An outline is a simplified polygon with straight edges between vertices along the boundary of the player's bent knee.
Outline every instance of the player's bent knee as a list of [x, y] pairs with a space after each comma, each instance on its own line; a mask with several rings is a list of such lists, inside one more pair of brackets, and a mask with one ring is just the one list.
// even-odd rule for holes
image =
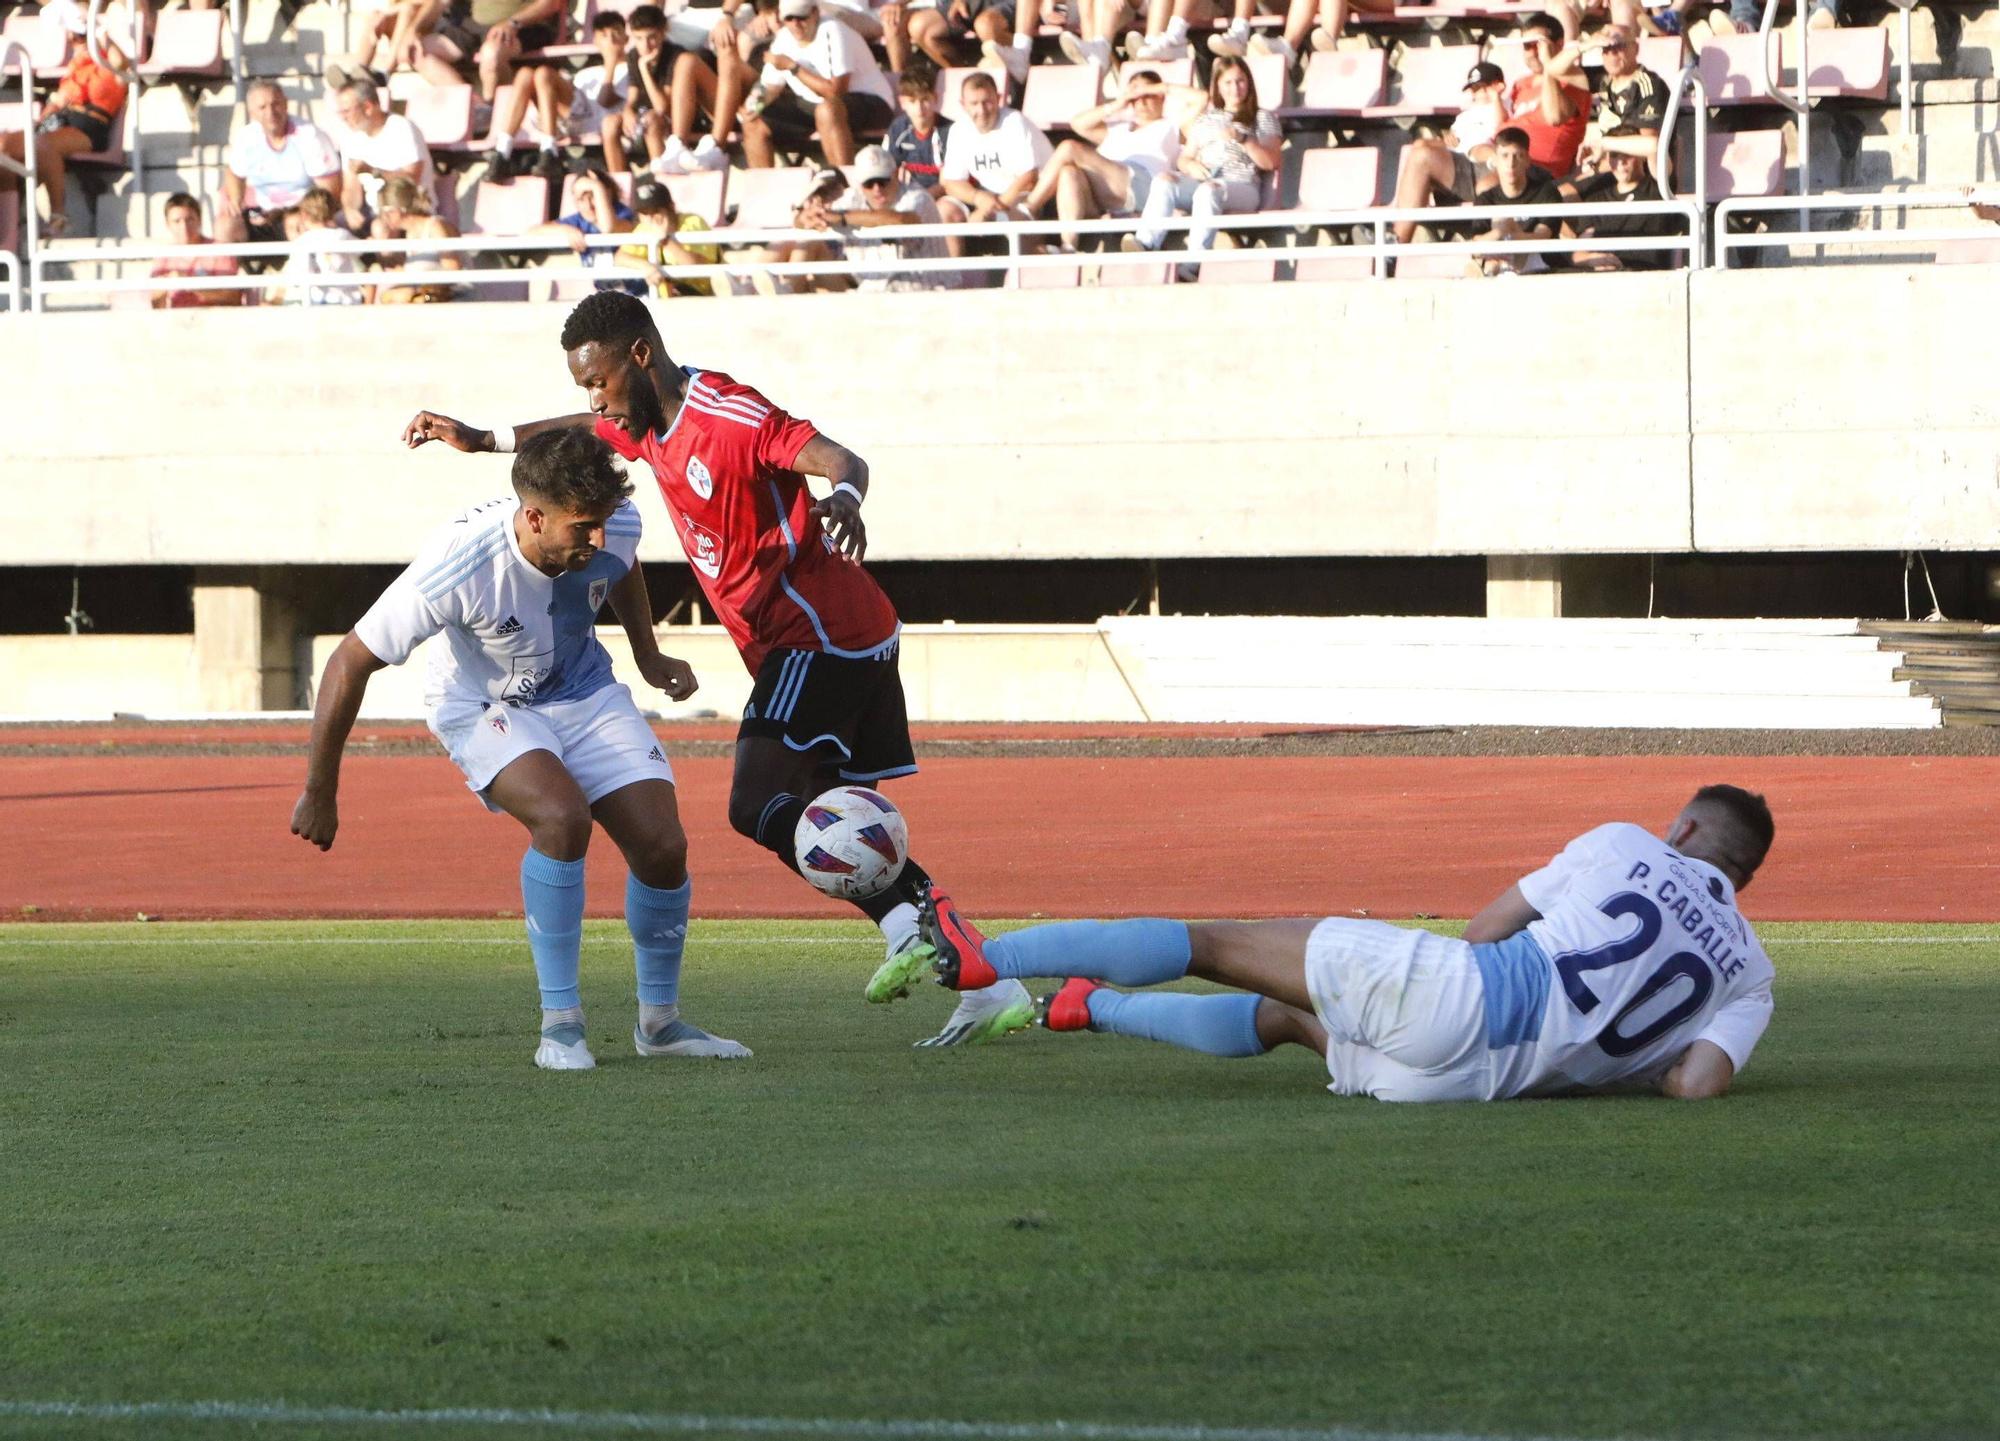
[[587, 851], [592, 829], [592, 818], [587, 806], [581, 805], [580, 798], [577, 805], [557, 805], [526, 819], [535, 849], [556, 860], [575, 860], [583, 858]]
[[728, 803], [728, 819], [733, 830], [740, 835], [753, 840], [757, 839], [757, 831], [770, 797], [763, 794], [753, 794], [733, 790]]

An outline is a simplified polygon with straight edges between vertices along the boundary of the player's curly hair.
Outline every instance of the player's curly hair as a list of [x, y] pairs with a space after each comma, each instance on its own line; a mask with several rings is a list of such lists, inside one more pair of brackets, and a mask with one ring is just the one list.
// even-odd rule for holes
[[607, 511], [635, 490], [609, 446], [586, 428], [564, 428], [535, 435], [521, 442], [512, 467], [511, 480], [520, 497], [584, 515]]
[[605, 344], [617, 349], [627, 348], [635, 340], [646, 336], [658, 340], [657, 329], [643, 300], [620, 291], [596, 291], [577, 304], [566, 319], [559, 342], [567, 353], [587, 344]]

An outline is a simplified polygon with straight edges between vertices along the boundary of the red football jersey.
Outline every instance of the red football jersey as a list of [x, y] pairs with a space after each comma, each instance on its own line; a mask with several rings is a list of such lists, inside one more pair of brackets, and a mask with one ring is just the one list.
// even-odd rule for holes
[[753, 675], [772, 648], [802, 649], [846, 656], [870, 656], [885, 650], [898, 635], [898, 619], [886, 595], [861, 566], [836, 554], [831, 540], [809, 514], [813, 499], [795, 465], [802, 448], [819, 433], [810, 422], [790, 416], [753, 389], [720, 373], [683, 367], [688, 386], [681, 410], [663, 433], [635, 439], [613, 420], [599, 420], [594, 432], [627, 460], [642, 459], [651, 467], [700, 585]]

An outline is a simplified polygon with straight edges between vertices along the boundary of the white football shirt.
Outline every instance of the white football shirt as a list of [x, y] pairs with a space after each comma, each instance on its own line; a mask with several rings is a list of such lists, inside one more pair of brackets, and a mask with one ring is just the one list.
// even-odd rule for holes
[[613, 682], [610, 657], [594, 635], [595, 620], [614, 586], [634, 564], [643, 522], [628, 499], [607, 520], [604, 546], [583, 569], [550, 578], [521, 554], [513, 525], [519, 502], [512, 496], [477, 505], [429, 537], [414, 562], [390, 585], [355, 627], [355, 634], [376, 657], [390, 664], [403, 664], [424, 640], [442, 633], [445, 644], [432, 648], [425, 699], [432, 708], [447, 700], [528, 705], [577, 700]]
[[1569, 843], [1550, 863], [1518, 881], [1523, 898], [1541, 915], [1525, 929], [1549, 959], [1545, 1003], [1537, 1007], [1532, 994], [1497, 994], [1489, 971], [1489, 1043], [1509, 1037], [1492, 1034], [1496, 1017], [1515, 1013], [1517, 1043], [1494, 1049], [1496, 1093], [1518, 1095], [1659, 1079], [1694, 1040], [1707, 1040], [1723, 1049], [1740, 1072], [1772, 1015], [1773, 966], [1736, 906], [1731, 882], [1709, 864], [1682, 855], [1639, 826], [1617, 822], [1595, 828]]

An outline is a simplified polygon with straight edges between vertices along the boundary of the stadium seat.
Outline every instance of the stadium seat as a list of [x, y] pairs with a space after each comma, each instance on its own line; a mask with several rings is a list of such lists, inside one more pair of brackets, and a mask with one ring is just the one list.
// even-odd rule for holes
[[1770, 103], [1761, 91], [1756, 78], [1762, 59], [1762, 40], [1756, 33], [1711, 37], [1698, 56], [1699, 74], [1711, 105], [1721, 107]]
[[1369, 50], [1313, 53], [1308, 60], [1298, 103], [1283, 110], [1284, 115], [1297, 118], [1360, 116], [1383, 103], [1387, 84], [1387, 61], [1385, 51]]
[[19, 192], [14, 190], [0, 191], [0, 251], [19, 253]]
[[1229, 284], [1259, 284], [1275, 281], [1277, 261], [1271, 258], [1257, 259], [1211, 259], [1200, 261], [1198, 271], [1198, 283], [1206, 285]]
[[721, 223], [724, 212], [726, 189], [726, 172], [706, 171], [701, 173], [669, 178], [665, 183], [680, 214], [696, 216], [713, 226]]
[[1099, 270], [1097, 284], [1101, 287], [1157, 286], [1170, 283], [1173, 262], [1162, 261], [1157, 263], [1132, 262], [1102, 266]]
[[1463, 87], [1467, 73], [1480, 58], [1478, 45], [1450, 45], [1405, 49], [1396, 71], [1396, 82], [1389, 87], [1389, 100], [1362, 110], [1365, 118], [1392, 118], [1455, 115], [1463, 106]]
[[735, 212], [731, 222], [735, 227], [749, 229], [782, 228], [790, 225], [793, 210], [809, 193], [814, 172], [812, 167], [785, 167], [734, 171], [728, 178], [727, 196]]
[[0, 33], [0, 37], [22, 44], [27, 48], [35, 75], [38, 79], [57, 79], [63, 73], [66, 36], [55, 11], [46, 8], [39, 14], [29, 14], [17, 10], [8, 16]]
[[2000, 263], [2000, 238], [1982, 238], [1963, 241], [1947, 241], [1939, 243], [1935, 256], [1936, 263], [1942, 265], [1977, 264], [1989, 264]]
[[1288, 69], [1283, 56], [1275, 54], [1252, 54], [1245, 58], [1252, 77], [1257, 101], [1260, 107], [1276, 111], [1282, 111], [1290, 98], [1290, 87]]
[[147, 80], [174, 79], [217, 79], [225, 74], [222, 43], [224, 12], [220, 9], [201, 11], [179, 9], [160, 12], [156, 19], [150, 55], [140, 68]]
[[1463, 254], [1426, 254], [1422, 245], [1400, 249], [1396, 256], [1396, 278], [1400, 280], [1461, 278], [1467, 274], [1470, 258]]
[[[1889, 78], [1888, 31], [1878, 26], [1856, 26], [1813, 31], [1807, 44], [1809, 66], [1808, 93], [1813, 96], [1859, 98], [1880, 101], [1887, 97]], [[1781, 38], [1780, 53], [1795, 82], [1798, 47], [1789, 30]]]
[[940, 113], [955, 124], [967, 121], [961, 102], [961, 93], [964, 80], [980, 69], [994, 78], [1004, 102], [1009, 92], [1009, 81], [1003, 70], [992, 66], [952, 67], [939, 72], [936, 85]]
[[1328, 254], [1295, 261], [1294, 280], [1303, 282], [1348, 281], [1372, 278], [1373, 273], [1372, 260], [1365, 254], [1358, 254], [1335, 247], [1327, 247]]
[[1639, 44], [1639, 58], [1641, 66], [1654, 72], [1671, 85], [1685, 65], [1686, 47], [1683, 37], [1675, 35], [1641, 37]]
[[470, 141], [474, 115], [473, 88], [469, 85], [434, 86], [426, 84], [412, 93], [406, 104], [405, 113], [432, 150], [444, 149], [453, 150], [466, 148]]
[[467, 233], [495, 235], [518, 235], [544, 222], [547, 213], [548, 181], [538, 177], [523, 177], [504, 183], [481, 181], [475, 193], [471, 222], [466, 228]]
[[1102, 102], [1102, 71], [1095, 62], [1080, 64], [1034, 65], [1028, 72], [1021, 109], [1029, 120], [1043, 129], [1067, 128], [1073, 116]]
[[1170, 86], [1192, 86], [1196, 85], [1195, 64], [1193, 56], [1189, 55], [1176, 60], [1139, 62], [1133, 61], [1126, 62], [1126, 69], [1136, 67], [1154, 71], [1159, 74], [1163, 83]]
[[1046, 289], [1075, 289], [1081, 284], [1081, 267], [1077, 265], [1063, 266], [1036, 266], [1017, 269], [1010, 274], [1008, 283], [1010, 288], [1023, 290]]
[[1783, 131], [1775, 129], [1710, 134], [1707, 138], [1706, 175], [1707, 199], [1717, 201], [1735, 196], [1774, 196], [1784, 193], [1785, 140]]
[[1303, 154], [1295, 209], [1310, 211], [1338, 211], [1367, 209], [1377, 204], [1381, 165], [1381, 152], [1371, 146], [1314, 149]]

